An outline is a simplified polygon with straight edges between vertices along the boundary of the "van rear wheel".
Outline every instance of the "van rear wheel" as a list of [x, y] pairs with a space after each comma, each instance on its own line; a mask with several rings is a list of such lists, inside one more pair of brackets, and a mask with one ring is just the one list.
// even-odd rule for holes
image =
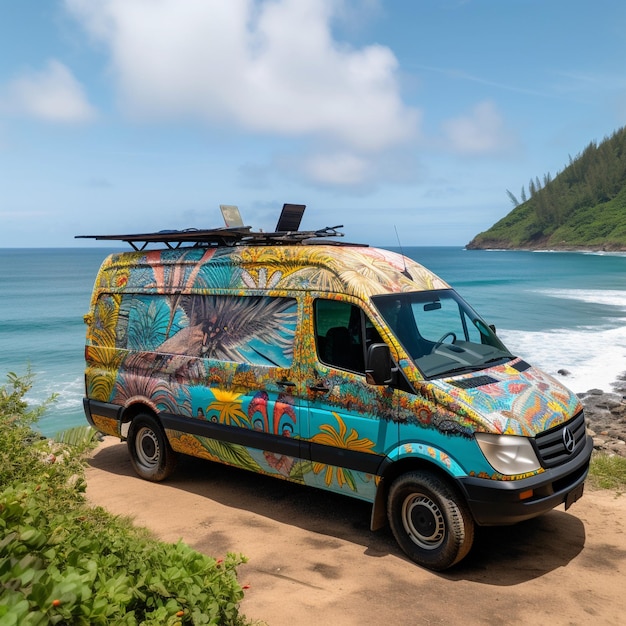
[[172, 449], [159, 422], [153, 416], [146, 414], [140, 414], [133, 419], [130, 426], [127, 443], [131, 462], [135, 471], [141, 478], [151, 481], [158, 482], [167, 478], [175, 468], [177, 459], [176, 454]]
[[424, 471], [415, 471], [400, 476], [391, 486], [388, 498], [388, 516], [392, 531], [398, 543], [405, 553], [415, 562], [432, 570], [444, 570], [457, 563], [465, 557], [471, 548], [474, 536], [474, 522], [465, 503], [448, 484], [434, 474]]

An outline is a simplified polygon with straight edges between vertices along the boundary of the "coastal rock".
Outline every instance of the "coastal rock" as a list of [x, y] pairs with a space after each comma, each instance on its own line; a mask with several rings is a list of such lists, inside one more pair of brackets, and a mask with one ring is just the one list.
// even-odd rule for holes
[[616, 386], [616, 392], [605, 392], [599, 389], [592, 389], [578, 395], [584, 407], [588, 431], [594, 441], [594, 451], [626, 457], [626, 405], [623, 394], [626, 389], [626, 380], [620, 380]]

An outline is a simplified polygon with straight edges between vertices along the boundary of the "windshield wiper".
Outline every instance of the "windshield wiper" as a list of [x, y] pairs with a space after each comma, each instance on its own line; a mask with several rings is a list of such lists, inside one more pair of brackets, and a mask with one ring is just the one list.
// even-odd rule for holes
[[494, 363], [500, 361], [504, 362], [507, 361], [513, 360], [515, 357], [511, 355], [501, 355], [503, 356], [494, 357], [483, 362], [484, 365]]
[[451, 374], [464, 373], [479, 371], [487, 368], [491, 364], [498, 362], [503, 362], [512, 360], [514, 357], [507, 355], [501, 355], [503, 356], [494, 357], [480, 363], [463, 365], [438, 373], [437, 376], [447, 376]]
[[456, 373], [464, 373], [468, 372], [479, 371], [485, 368], [485, 364], [474, 364], [472, 365], [468, 364], [439, 372], [436, 376], [445, 376]]

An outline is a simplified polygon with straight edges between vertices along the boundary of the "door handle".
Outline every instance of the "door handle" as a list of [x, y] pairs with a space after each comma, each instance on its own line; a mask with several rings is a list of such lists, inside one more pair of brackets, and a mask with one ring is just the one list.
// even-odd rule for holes
[[315, 392], [319, 392], [326, 393], [330, 391], [330, 388], [321, 384], [317, 385], [312, 385], [308, 387], [309, 390]]
[[276, 384], [281, 387], [294, 387], [297, 385], [294, 382], [286, 380], [278, 380]]

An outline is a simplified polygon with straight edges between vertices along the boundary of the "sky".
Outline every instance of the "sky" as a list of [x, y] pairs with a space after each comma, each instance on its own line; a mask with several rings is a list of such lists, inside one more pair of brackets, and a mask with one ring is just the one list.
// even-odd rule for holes
[[346, 240], [385, 246], [463, 246], [514, 208], [507, 190], [519, 198], [531, 179], [557, 174], [592, 141], [599, 142], [626, 124], [626, 2], [619, 0], [111, 0], [0, 0], [0, 247], [63, 247], [99, 245], [74, 235], [142, 233], [166, 229], [222, 227], [220, 204], [238, 205], [246, 226], [274, 231], [283, 203], [307, 204], [302, 229], [342, 225]]

